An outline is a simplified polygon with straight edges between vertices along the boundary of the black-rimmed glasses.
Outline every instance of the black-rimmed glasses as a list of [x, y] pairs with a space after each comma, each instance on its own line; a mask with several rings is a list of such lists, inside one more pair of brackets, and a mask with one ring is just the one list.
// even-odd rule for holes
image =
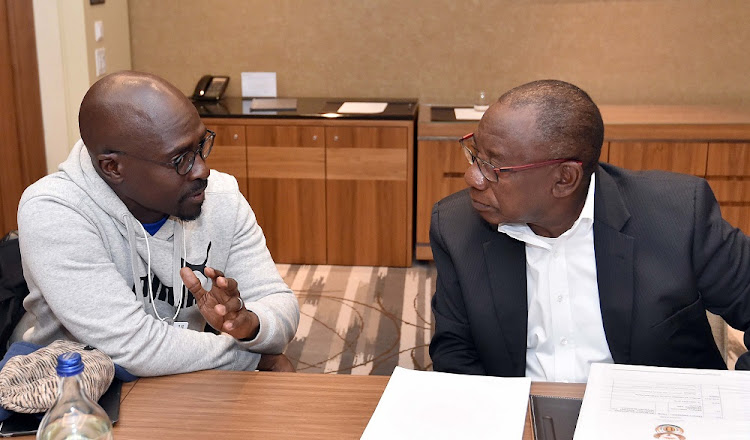
[[474, 137], [474, 133], [469, 133], [461, 138], [459, 142], [466, 157], [470, 165], [476, 164], [484, 178], [488, 181], [493, 183], [498, 181], [498, 174], [502, 172], [521, 171], [569, 161], [576, 162], [582, 164], [580, 160], [570, 158], [560, 159], [555, 159], [527, 164], [514, 166], [498, 167], [489, 162], [478, 157], [476, 142]]
[[123, 151], [114, 151], [114, 153], [125, 155], [141, 160], [169, 167], [174, 168], [179, 175], [185, 175], [190, 172], [195, 162], [195, 158], [199, 154], [204, 161], [209, 155], [213, 146], [216, 133], [210, 130], [206, 129], [207, 135], [200, 141], [196, 150], [192, 150], [186, 151], [172, 161], [166, 162], [158, 161], [153, 159], [142, 157]]

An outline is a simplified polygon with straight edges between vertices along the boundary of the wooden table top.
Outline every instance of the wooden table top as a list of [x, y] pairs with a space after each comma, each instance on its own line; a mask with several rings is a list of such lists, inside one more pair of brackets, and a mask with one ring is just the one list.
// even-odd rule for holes
[[[233, 439], [263, 438], [274, 439], [358, 439], [363, 432], [387, 384], [389, 376], [366, 376], [222, 371], [212, 370], [180, 375], [141, 379], [123, 388], [120, 418], [114, 429], [114, 437], [119, 440], [153, 438], [166, 440], [200, 438]], [[531, 394], [582, 398], [586, 384], [532, 383]], [[528, 415], [523, 439], [533, 439]]]

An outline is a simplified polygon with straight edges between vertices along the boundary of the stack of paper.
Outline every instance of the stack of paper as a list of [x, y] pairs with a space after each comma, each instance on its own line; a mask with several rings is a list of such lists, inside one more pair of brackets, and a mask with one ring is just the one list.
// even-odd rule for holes
[[527, 378], [507, 378], [461, 375], [435, 372], [415, 371], [397, 367], [391, 377], [374, 413], [361, 438], [366, 439], [468, 439], [491, 438], [514, 440], [522, 439], [531, 381]]
[[625, 365], [594, 364], [591, 369], [575, 433], [574, 440], [585, 440], [606, 438], [612, 440], [650, 439], [667, 440], [689, 440], [750, 439], [750, 372], [649, 367]]
[[480, 120], [485, 112], [483, 111], [478, 111], [473, 108], [454, 108], [454, 112], [456, 120]]

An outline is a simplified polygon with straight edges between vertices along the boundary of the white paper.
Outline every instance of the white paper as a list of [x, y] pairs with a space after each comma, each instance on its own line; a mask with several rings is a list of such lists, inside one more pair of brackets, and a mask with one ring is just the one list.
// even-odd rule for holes
[[667, 436], [666, 433], [679, 434], [686, 440], [709, 440], [750, 439], [750, 372], [738, 371], [706, 370], [603, 364], [592, 364], [584, 399], [578, 420], [574, 440], [602, 439], [621, 440], [639, 439], [682, 440], [679, 436]]
[[516, 440], [522, 439], [531, 382], [529, 378], [503, 378], [484, 376], [462, 375], [424, 371], [417, 371], [396, 367], [380, 400], [361, 438], [366, 440], [381, 439], [452, 439], [479, 439], [490, 438]]
[[473, 108], [454, 108], [455, 118], [458, 120], [480, 120], [484, 113], [484, 111], [478, 111]]
[[276, 97], [277, 95], [276, 72], [241, 72], [241, 79], [242, 97]]
[[367, 114], [371, 114], [382, 113], [386, 109], [388, 102], [344, 102], [337, 111], [339, 113], [348, 113]]

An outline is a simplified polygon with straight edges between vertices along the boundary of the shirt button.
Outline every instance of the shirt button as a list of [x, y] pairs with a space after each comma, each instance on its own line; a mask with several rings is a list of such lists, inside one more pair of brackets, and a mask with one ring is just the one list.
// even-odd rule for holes
[[566, 337], [562, 337], [560, 340], [560, 344], [564, 346], [568, 344], [568, 339]]
[[562, 295], [558, 295], [557, 298], [557, 302], [559, 302], [559, 303], [563, 301], [563, 299], [564, 299]]

